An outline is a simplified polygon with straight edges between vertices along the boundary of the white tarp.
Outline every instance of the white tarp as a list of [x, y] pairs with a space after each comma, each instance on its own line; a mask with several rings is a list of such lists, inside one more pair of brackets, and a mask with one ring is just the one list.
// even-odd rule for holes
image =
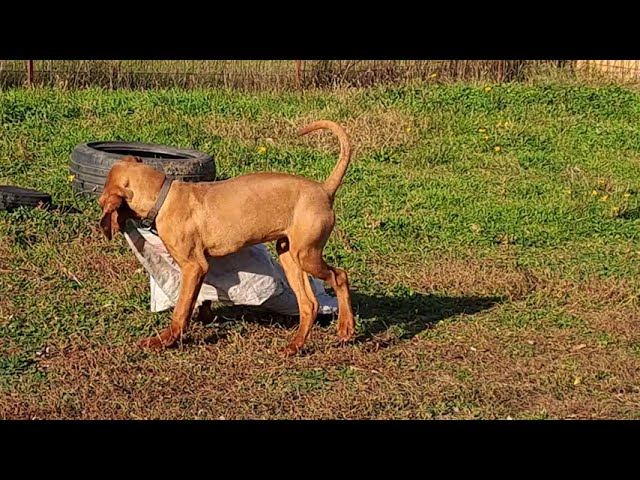
[[[296, 298], [287, 281], [282, 267], [269, 253], [264, 244], [244, 248], [236, 253], [223, 257], [210, 258], [209, 263], [210, 267], [198, 297], [196, 307], [207, 301], [230, 305], [260, 306], [264, 309], [291, 316], [298, 315], [298, 307]], [[138, 228], [132, 221], [127, 221], [124, 235], [135, 255], [150, 276], [151, 302], [151, 311], [158, 312], [174, 307], [179, 295], [181, 276], [179, 267], [170, 255], [158, 236], [146, 230]], [[319, 279], [311, 278], [311, 284], [320, 305], [319, 313], [326, 314], [337, 313], [337, 299], [326, 293]]]

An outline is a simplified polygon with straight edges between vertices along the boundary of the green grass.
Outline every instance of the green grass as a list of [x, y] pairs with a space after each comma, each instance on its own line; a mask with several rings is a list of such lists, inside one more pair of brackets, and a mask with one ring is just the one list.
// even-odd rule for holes
[[[638, 367], [638, 284], [640, 248], [640, 95], [624, 88], [543, 82], [533, 85], [429, 85], [298, 93], [245, 93], [223, 90], [110, 91], [12, 90], [0, 92], [0, 183], [36, 188], [52, 193], [55, 203], [76, 206], [82, 214], [64, 214], [35, 210], [0, 214], [0, 417], [143, 418], [507, 418], [637, 417], [638, 393], [632, 374]], [[191, 345], [157, 355], [138, 351], [134, 341], [165, 326], [171, 314], [150, 314], [147, 278], [120, 237], [108, 245], [96, 229], [99, 211], [96, 201], [73, 195], [68, 178], [69, 153], [78, 143], [101, 139], [153, 142], [203, 150], [213, 156], [222, 178], [260, 170], [282, 171], [324, 180], [335, 164], [338, 146], [330, 134], [296, 138], [295, 131], [309, 120], [333, 118], [347, 127], [357, 152], [335, 205], [339, 223], [326, 249], [327, 261], [349, 270], [359, 320], [359, 340], [345, 349], [336, 345], [334, 326], [317, 326], [304, 357], [284, 361], [276, 354], [293, 332], [287, 328], [242, 320], [193, 326]]]

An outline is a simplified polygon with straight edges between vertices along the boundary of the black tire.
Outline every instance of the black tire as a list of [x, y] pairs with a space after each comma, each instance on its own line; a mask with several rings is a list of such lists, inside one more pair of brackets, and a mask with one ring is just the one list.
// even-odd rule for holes
[[44, 206], [50, 206], [52, 201], [51, 195], [31, 189], [9, 186], [0, 186], [0, 210], [12, 211], [20, 207], [25, 207], [34, 208], [41, 205]]
[[195, 150], [183, 149], [157, 144], [121, 142], [112, 141], [110, 142], [93, 142], [81, 144], [75, 147], [71, 155], [70, 170], [73, 177], [72, 184], [75, 190], [81, 193], [91, 193], [97, 195], [101, 193], [109, 171], [113, 165], [127, 155], [133, 155], [141, 158], [143, 162], [164, 173], [170, 178], [185, 181], [198, 182], [215, 180], [216, 174], [215, 164], [211, 156]]

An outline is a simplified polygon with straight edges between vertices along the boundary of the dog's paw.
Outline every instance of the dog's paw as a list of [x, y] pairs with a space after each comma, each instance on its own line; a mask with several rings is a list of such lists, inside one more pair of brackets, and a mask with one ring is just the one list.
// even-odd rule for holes
[[340, 341], [345, 343], [350, 341], [354, 338], [355, 334], [355, 330], [353, 326], [349, 325], [345, 327], [339, 326], [337, 334]]
[[286, 346], [282, 351], [285, 357], [292, 357], [296, 355], [300, 352], [301, 348], [296, 345], [292, 343]]
[[141, 348], [146, 349], [157, 351], [164, 349], [166, 346], [165, 342], [158, 336], [152, 336], [154, 337], [149, 337], [142, 340], [137, 343]]

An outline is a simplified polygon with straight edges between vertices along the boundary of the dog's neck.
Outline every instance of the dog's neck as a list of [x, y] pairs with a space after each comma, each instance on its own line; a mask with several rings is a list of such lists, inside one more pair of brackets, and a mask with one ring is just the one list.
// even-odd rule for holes
[[[130, 183], [131, 189], [134, 193], [131, 198], [127, 200], [128, 205], [136, 214], [142, 218], [146, 218], [150, 211], [154, 206], [158, 198], [165, 179], [165, 175], [157, 170], [149, 168], [149, 170], [136, 185]], [[137, 178], [142, 178], [137, 176]]]

